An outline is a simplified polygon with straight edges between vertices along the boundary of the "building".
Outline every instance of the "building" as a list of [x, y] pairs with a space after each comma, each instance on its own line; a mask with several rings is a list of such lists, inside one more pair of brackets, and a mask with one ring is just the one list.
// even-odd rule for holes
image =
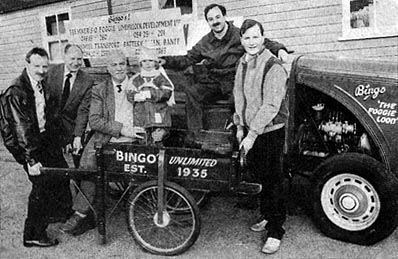
[[50, 52], [52, 62], [59, 62], [62, 56], [59, 48], [69, 40], [65, 32], [64, 22], [68, 20], [112, 14], [170, 8], [176, 6], [181, 7], [182, 13], [196, 19], [203, 19], [203, 10], [206, 5], [216, 2], [223, 5], [227, 8], [228, 16], [242, 16], [259, 20], [263, 23], [267, 37], [280, 41], [297, 54], [313, 53], [327, 55], [342, 55], [347, 56], [392, 59], [398, 59], [398, 1], [394, 0], [247, 0], [221, 0], [217, 1], [201, 0], [88, 0], [4, 0], [0, 2], [0, 89], [4, 89], [12, 79], [16, 77], [24, 66], [24, 56], [27, 51], [34, 46], [42, 46]]

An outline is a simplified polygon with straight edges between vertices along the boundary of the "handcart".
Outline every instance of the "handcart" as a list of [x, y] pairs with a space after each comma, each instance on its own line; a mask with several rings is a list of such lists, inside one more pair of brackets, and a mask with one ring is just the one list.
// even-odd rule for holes
[[105, 212], [107, 205], [105, 201], [109, 182], [119, 182], [124, 187], [119, 199], [111, 210], [111, 215], [119, 204], [127, 201], [127, 222], [129, 231], [138, 244], [151, 253], [163, 255], [172, 255], [181, 254], [194, 244], [200, 234], [201, 222], [199, 209], [196, 201], [190, 192], [204, 193], [213, 192], [228, 192], [250, 194], [258, 194], [261, 190], [261, 184], [243, 181], [241, 170], [243, 162], [238, 151], [233, 148], [230, 140], [231, 134], [220, 132], [205, 132], [209, 144], [206, 149], [194, 149], [182, 147], [181, 139], [184, 132], [180, 130], [175, 132], [171, 132], [170, 137], [164, 146], [131, 144], [132, 143], [111, 143], [104, 146], [96, 146], [96, 153], [98, 164], [97, 170], [45, 168], [41, 171], [45, 174], [60, 174], [69, 176], [76, 179], [90, 179], [96, 182], [98, 207], [94, 212], [96, 216], [100, 244], [106, 244], [106, 221]]

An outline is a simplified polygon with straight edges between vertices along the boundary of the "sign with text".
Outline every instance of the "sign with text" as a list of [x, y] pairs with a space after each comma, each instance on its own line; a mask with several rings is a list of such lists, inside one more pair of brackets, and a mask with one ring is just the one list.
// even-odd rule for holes
[[139, 55], [141, 46], [148, 46], [156, 48], [158, 56], [171, 55], [182, 55], [186, 54], [186, 47], [183, 29], [183, 24], [180, 11], [179, 9], [168, 9], [166, 10], [152, 11], [137, 13], [129, 13], [74, 20], [69, 21], [66, 25], [67, 31], [70, 37], [69, 41], [82, 47], [85, 57], [94, 58], [101, 58], [107, 55], [108, 52], [113, 49], [122, 49], [128, 57]]

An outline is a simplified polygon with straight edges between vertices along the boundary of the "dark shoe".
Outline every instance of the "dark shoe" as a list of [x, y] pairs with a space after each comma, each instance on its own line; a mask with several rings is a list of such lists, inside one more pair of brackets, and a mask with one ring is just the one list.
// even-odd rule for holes
[[83, 234], [87, 231], [95, 228], [96, 227], [96, 223], [94, 217], [89, 215], [93, 215], [91, 214], [90, 214], [83, 220], [82, 224], [78, 225], [80, 226], [74, 230], [71, 234], [74, 236], [78, 236]]
[[59, 244], [59, 241], [56, 239], [52, 240], [47, 237], [45, 237], [41, 239], [27, 239], [23, 241], [23, 245], [26, 247], [48, 247], [55, 246]]
[[85, 217], [78, 216], [75, 212], [72, 216], [67, 222], [60, 227], [60, 230], [65, 233], [71, 234], [75, 236], [80, 235], [91, 229], [95, 228], [96, 224], [95, 223], [94, 217], [91, 212]]
[[60, 226], [60, 229], [62, 232], [72, 234], [75, 230], [79, 228], [79, 227], [83, 222], [86, 217], [82, 217], [75, 213], [66, 221], [67, 222]]

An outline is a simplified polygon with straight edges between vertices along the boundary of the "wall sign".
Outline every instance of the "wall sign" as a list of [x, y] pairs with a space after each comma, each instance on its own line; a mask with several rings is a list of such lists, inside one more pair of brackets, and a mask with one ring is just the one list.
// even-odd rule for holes
[[94, 58], [101, 58], [107, 55], [108, 52], [113, 49], [122, 49], [128, 57], [139, 55], [141, 46], [148, 46], [156, 48], [158, 56], [171, 55], [182, 55], [186, 54], [186, 47], [183, 30], [183, 23], [179, 9], [168, 9], [166, 10], [151, 11], [138, 13], [129, 13], [83, 19], [71, 20], [66, 25], [67, 31], [69, 35], [70, 42], [77, 44], [82, 47], [85, 57]]

